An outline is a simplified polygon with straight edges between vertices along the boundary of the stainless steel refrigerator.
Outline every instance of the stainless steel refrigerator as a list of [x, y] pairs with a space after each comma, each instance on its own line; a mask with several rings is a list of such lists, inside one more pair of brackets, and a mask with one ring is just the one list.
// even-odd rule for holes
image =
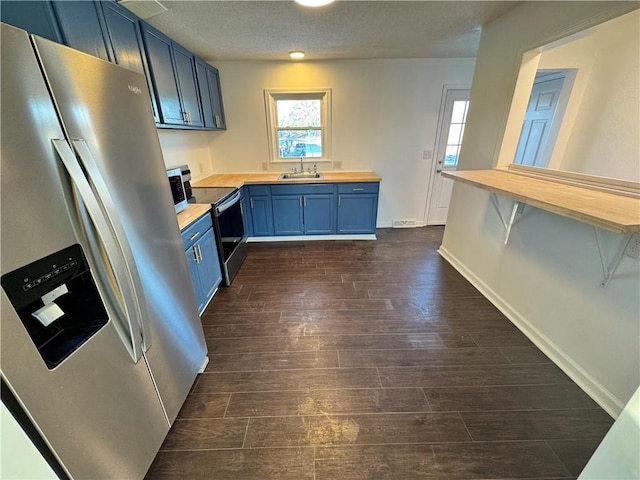
[[199, 372], [207, 362], [206, 345], [191, 286], [144, 76], [5, 25], [0, 26], [2, 75], [1, 89], [1, 365], [4, 401], [11, 403], [26, 427], [71, 478], [143, 478]]

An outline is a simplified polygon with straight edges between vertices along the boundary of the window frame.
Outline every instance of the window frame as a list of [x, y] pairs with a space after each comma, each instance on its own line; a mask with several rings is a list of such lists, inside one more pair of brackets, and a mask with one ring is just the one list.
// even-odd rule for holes
[[[331, 130], [331, 88], [315, 88], [302, 90], [288, 89], [264, 89], [264, 95], [270, 163], [274, 164], [299, 162], [300, 158], [280, 158], [279, 151], [278, 132], [280, 128], [277, 121], [277, 100], [321, 100], [321, 127], [313, 127], [314, 130], [320, 130], [322, 139], [322, 157], [303, 157], [304, 161], [311, 161], [315, 163], [331, 162], [331, 147], [332, 143]], [[308, 130], [301, 127], [292, 127], [285, 130]]]
[[[464, 88], [448, 88], [445, 94], [442, 121], [438, 145], [437, 158], [440, 170], [455, 170], [457, 169], [464, 132], [469, 105], [470, 89]], [[462, 125], [460, 134], [458, 139], [459, 143], [455, 144], [449, 144], [450, 131], [453, 124], [453, 108], [456, 101], [466, 102], [464, 117], [462, 122], [454, 124], [458, 125]], [[448, 145], [456, 145], [458, 151], [455, 164], [451, 165], [446, 163], [446, 153]]]

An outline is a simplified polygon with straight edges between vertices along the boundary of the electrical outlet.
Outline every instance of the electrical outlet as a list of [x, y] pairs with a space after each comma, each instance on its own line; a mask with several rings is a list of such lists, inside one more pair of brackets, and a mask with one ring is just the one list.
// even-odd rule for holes
[[269, 167], [268, 163], [266, 162], [262, 162], [262, 170], [264, 171], [268, 171]]
[[432, 151], [430, 150], [425, 150], [424, 149], [422, 158], [426, 160], [430, 160], [432, 157]]
[[333, 164], [333, 168], [336, 169], [341, 169], [342, 167], [342, 161], [334, 161]]
[[625, 250], [626, 255], [640, 261], [640, 233], [634, 233], [631, 238], [630, 241]]
[[203, 167], [202, 162], [200, 162], [198, 163], [199, 173], [203, 173]]

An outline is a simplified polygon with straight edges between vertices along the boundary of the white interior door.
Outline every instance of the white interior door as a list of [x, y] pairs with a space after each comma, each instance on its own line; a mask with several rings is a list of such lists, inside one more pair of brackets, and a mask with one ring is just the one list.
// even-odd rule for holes
[[552, 134], [552, 127], [565, 77], [563, 72], [551, 74], [538, 74], [534, 82], [524, 119], [518, 145], [513, 163], [517, 164], [540, 167], [547, 167], [550, 159], [550, 149], [546, 145], [553, 145], [555, 138]]
[[426, 220], [426, 225], [445, 225], [454, 181], [442, 177], [441, 172], [445, 170], [456, 170], [460, 148], [463, 137], [469, 102], [469, 89], [445, 89], [443, 101], [444, 105], [441, 111], [438, 140], [431, 175], [431, 184], [429, 190]]

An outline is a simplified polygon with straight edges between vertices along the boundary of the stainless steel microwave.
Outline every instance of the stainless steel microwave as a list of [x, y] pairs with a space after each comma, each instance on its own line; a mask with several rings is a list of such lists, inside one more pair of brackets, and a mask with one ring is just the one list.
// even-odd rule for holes
[[181, 168], [172, 168], [167, 170], [167, 174], [169, 181], [176, 213], [183, 211], [187, 205], [187, 200], [184, 186], [182, 178]]

